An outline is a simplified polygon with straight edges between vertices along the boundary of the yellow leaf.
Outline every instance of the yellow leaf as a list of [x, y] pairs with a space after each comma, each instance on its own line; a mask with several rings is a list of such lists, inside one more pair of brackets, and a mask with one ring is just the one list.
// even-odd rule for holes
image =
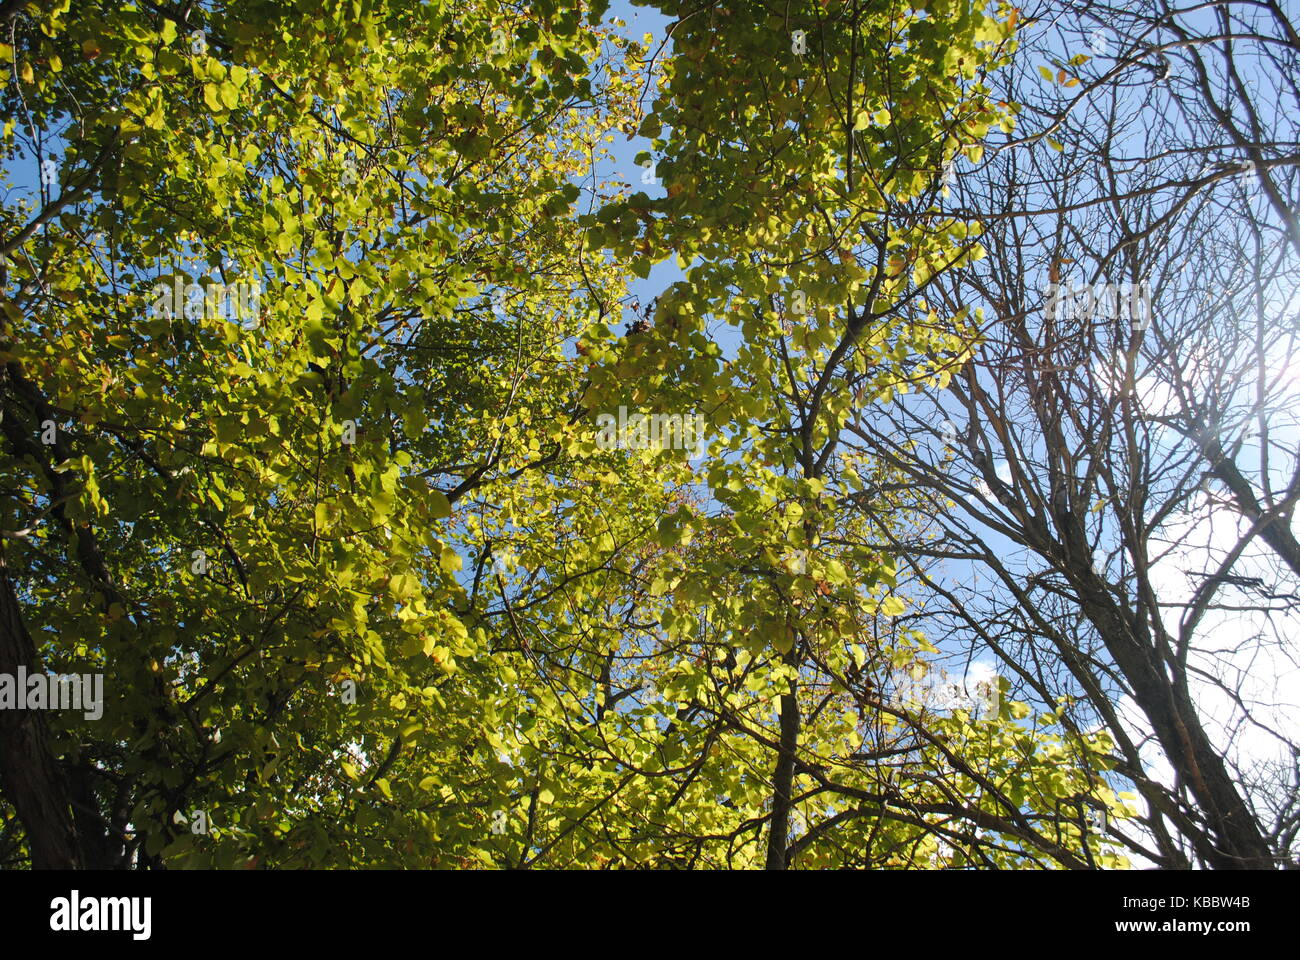
[[880, 613], [886, 616], [897, 616], [902, 614], [906, 609], [906, 604], [898, 596], [891, 596], [885, 598], [879, 608]]

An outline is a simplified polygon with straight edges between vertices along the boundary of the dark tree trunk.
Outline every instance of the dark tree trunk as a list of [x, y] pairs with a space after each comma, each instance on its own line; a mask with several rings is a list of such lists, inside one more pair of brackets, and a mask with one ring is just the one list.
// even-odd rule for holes
[[1131, 687], [1135, 701], [1151, 723], [1167, 759], [1194, 796], [1211, 835], [1212, 848], [1204, 852], [1208, 863], [1216, 869], [1268, 869], [1274, 866], [1270, 847], [1232, 778], [1220, 754], [1211, 743], [1200, 722], [1195, 706], [1165, 671], [1152, 644], [1144, 642], [1100, 590], [1084, 600], [1084, 610], [1100, 632], [1109, 651]]
[[[784, 870], [787, 866], [786, 858], [788, 845], [789, 817], [792, 806], [796, 753], [801, 722], [797, 694], [797, 679], [791, 681], [791, 691], [780, 698], [780, 739], [778, 755], [773, 777], [773, 799], [765, 867], [770, 870]], [[786, 663], [795, 663], [795, 651], [793, 647], [786, 658]]]
[[[14, 808], [25, 830], [34, 869], [70, 869], [82, 867], [82, 862], [67, 785], [52, 750], [45, 718], [41, 711], [0, 710], [0, 789]], [[16, 595], [3, 558], [0, 554], [0, 673], [16, 676], [18, 667], [23, 666], [29, 674], [41, 671], [35, 646], [23, 620]]]

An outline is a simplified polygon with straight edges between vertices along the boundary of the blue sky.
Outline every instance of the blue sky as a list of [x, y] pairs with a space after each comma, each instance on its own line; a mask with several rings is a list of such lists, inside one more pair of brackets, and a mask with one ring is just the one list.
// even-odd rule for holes
[[[597, 180], [618, 179], [629, 184], [633, 192], [642, 191], [653, 198], [664, 196], [664, 188], [657, 182], [646, 184], [641, 181], [645, 169], [634, 162], [640, 152], [651, 150], [651, 140], [638, 134], [630, 138], [618, 135], [609, 147], [614, 156], [613, 162], [597, 166]], [[606, 23], [618, 18], [626, 23], [626, 27], [619, 32], [640, 42], [646, 33], [653, 34], [655, 50], [665, 38], [672, 19], [651, 8], [635, 6], [626, 0], [613, 0], [605, 17]], [[630, 287], [632, 294], [644, 307], [670, 285], [684, 276], [672, 257], [653, 266], [647, 279], [633, 278]], [[647, 93], [646, 108], [648, 112], [653, 102], [653, 89]], [[671, 53], [670, 40], [661, 55]], [[630, 320], [630, 314], [625, 313], [624, 322]]]

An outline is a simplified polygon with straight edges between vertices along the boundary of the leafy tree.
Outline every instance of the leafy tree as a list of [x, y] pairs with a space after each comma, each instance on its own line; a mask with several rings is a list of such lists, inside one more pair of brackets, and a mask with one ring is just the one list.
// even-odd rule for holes
[[[0, 671], [103, 672], [104, 715], [0, 711], [4, 861], [41, 867], [548, 866], [1085, 866], [1123, 863], [1085, 816], [1088, 804], [1128, 815], [1108, 776], [1116, 761], [1109, 732], [1080, 733], [1053, 701], [1016, 701], [1003, 680], [991, 706], [918, 704], [905, 690], [938, 661], [944, 639], [908, 626], [923, 579], [896, 548], [919, 527], [926, 503], [896, 463], [846, 446], [846, 431], [917, 390], [944, 388], [978, 350], [981, 316], [934, 299], [938, 279], [980, 257], [977, 220], [941, 212], [948, 165], [979, 160], [991, 129], [1015, 130], [1015, 109], [992, 94], [990, 79], [1014, 54], [1020, 12], [965, 2], [657, 5], [675, 20], [666, 61], [601, 24], [605, 4], [257, 2], [210, 5], [6, 5], [5, 172], [37, 189], [3, 209]], [[614, 130], [651, 136], [665, 198], [594, 182]], [[704, 420], [708, 459], [680, 447], [609, 441], [606, 418], [618, 411]], [[687, 273], [620, 333], [631, 278], [672, 256]], [[640, 115], [648, 84], [658, 86], [653, 112]]]
[[[460, 570], [476, 530], [451, 511], [482, 487], [503, 489], [565, 455], [573, 415], [561, 344], [585, 321], [589, 300], [615, 297], [620, 281], [610, 264], [582, 263], [572, 208], [578, 178], [636, 84], [627, 68], [614, 63], [598, 88], [588, 75], [615, 40], [586, 24], [587, 11], [550, 5], [328, 4], [304, 24], [302, 4], [230, 4], [213, 11], [186, 5], [186, 15], [149, 6], [27, 9], [14, 16], [13, 77], [6, 87], [7, 157], [60, 171], [32, 205], [5, 207], [5, 662], [105, 672], [110, 692], [102, 721], [34, 713], [13, 722], [34, 733], [43, 780], [27, 785], [22, 740], [6, 737], [5, 786], [35, 865], [405, 863], [452, 855], [488, 830], [481, 759], [496, 720], [483, 710], [502, 682], [487, 636], [466, 626]], [[257, 315], [226, 316], [210, 284], [256, 284]], [[213, 826], [206, 838], [178, 821], [199, 810]], [[168, 303], [175, 282], [209, 295]]]
[[[732, 755], [715, 792], [747, 812], [740, 825], [763, 843], [746, 860], [767, 865], [1048, 864], [1117, 863], [1082, 820], [1080, 797], [1123, 816], [1125, 808], [1093, 770], [1107, 768], [1109, 742], [1095, 737], [1069, 763], [1054, 713], [1007, 701], [989, 716], [908, 708], [895, 695], [903, 670], [923, 671], [935, 645], [892, 619], [908, 609], [894, 556], [866, 545], [903, 522], [911, 499], [896, 474], [839, 447], [846, 425], [921, 384], [943, 387], [968, 358], [977, 320], [961, 309], [942, 313], [926, 300], [935, 277], [978, 256], [978, 225], [940, 214], [946, 167], [962, 156], [978, 160], [989, 128], [1013, 129], [1013, 112], [990, 96], [986, 76], [1012, 54], [1018, 12], [1005, 6], [995, 18], [970, 4], [797, 4], [780, 11], [755, 2], [703, 8], [666, 2], [674, 45], [661, 98], [640, 129], [654, 139], [667, 197], [634, 196], [591, 217], [591, 243], [606, 244], [643, 274], [648, 261], [675, 254], [687, 277], [660, 299], [646, 350], [592, 375], [591, 395], [613, 398], [631, 397], [712, 397], [708, 415], [723, 436], [706, 474], [714, 502], [663, 531], [664, 546], [677, 547], [692, 533], [699, 547], [660, 576], [672, 598], [661, 619], [670, 640], [703, 642], [704, 677], [689, 662], [670, 668], [684, 709], [713, 716]], [[720, 320], [740, 334], [732, 358], [713, 331]]]

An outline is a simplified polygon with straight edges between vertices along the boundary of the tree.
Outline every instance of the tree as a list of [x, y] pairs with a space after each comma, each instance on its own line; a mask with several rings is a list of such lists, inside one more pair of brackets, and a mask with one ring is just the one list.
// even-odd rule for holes
[[[1040, 455], [1090, 403], [1113, 426], [1092, 457], [1121, 483], [1120, 430], [1147, 424], [1129, 387], [1050, 392], [1022, 351], [1063, 351], [1073, 327], [1031, 328], [1012, 307], [1020, 257], [1070, 257], [1015, 243], [1016, 203], [964, 202], [979, 181], [953, 170], [1043, 158], [1040, 104], [1018, 105], [1028, 14], [967, 1], [653, 4], [674, 19], [668, 49], [624, 39], [600, 2], [315, 4], [259, 3], [6, 7], [4, 169], [31, 197], [4, 205], [0, 393], [0, 674], [103, 674], [104, 711], [0, 711], [0, 860], [38, 867], [1101, 867], [1138, 854], [1173, 865], [1188, 844], [1211, 866], [1263, 855], [1228, 799], [1246, 803], [1208, 732], [1192, 745], [1203, 784], [1160, 786], [1115, 697], [1135, 688], [1164, 745], [1197, 719], [1184, 681], [1122, 647], [1136, 608], [1084, 558], [1078, 494], [1060, 512], [1051, 477], [1079, 477]], [[988, 522], [1056, 565], [1023, 590], [995, 545], [965, 527], [979, 479], [1002, 510]], [[965, 397], [969, 417], [947, 443], [978, 475], [939, 465], [908, 419], [922, 397]], [[596, 176], [614, 132], [650, 137], [663, 198]], [[954, 558], [998, 571], [1015, 602], [962, 609], [935, 562]], [[1039, 502], [1006, 503], [990, 450], [1033, 436], [1022, 470], [1050, 481]], [[1293, 770], [1281, 763], [1260, 776], [1279, 838], [1294, 835]], [[1239, 509], [1260, 537], [1290, 506], [1262, 471]], [[1235, 446], [1208, 447], [1187, 416], [1171, 426], [1190, 458], [1253, 475]], [[643, 309], [628, 286], [671, 257], [686, 273]], [[969, 663], [977, 649], [992, 650], [1001, 678]], [[1132, 498], [1112, 502], [1117, 530], [1135, 511]], [[1173, 503], [1189, 481], [1171, 467]]]
[[507, 667], [489, 656], [490, 638], [466, 628], [458, 570], [473, 531], [450, 512], [478, 489], [503, 488], [561, 456], [572, 432], [572, 386], [561, 367], [562, 350], [595, 299], [612, 300], [621, 282], [612, 266], [578, 262], [574, 186], [636, 80], [616, 63], [598, 88], [587, 73], [610, 39], [581, 20], [588, 11], [536, 3], [527, 9], [397, 4], [329, 4], [305, 25], [296, 4], [186, 8], [26, 8], [14, 16], [13, 79], [6, 87], [7, 158], [58, 168], [29, 207], [5, 207], [5, 564], [3, 664], [105, 673], [109, 694], [102, 721], [30, 712], [6, 730], [4, 790], [28, 838], [10, 855], [43, 866], [404, 863], [459, 852], [487, 832], [489, 809], [461, 791], [478, 777], [491, 722], [481, 711]]
[[[1210, 24], [1172, 10], [1062, 4], [1036, 12], [1020, 64], [998, 75], [1002, 97], [1019, 102], [1030, 122], [990, 150], [984, 165], [959, 177], [953, 211], [981, 211], [988, 258], [938, 283], [937, 302], [986, 311], [977, 347], [945, 393], [934, 391], [855, 428], [855, 450], [891, 465], [923, 493], [923, 537], [898, 547], [925, 586], [926, 610], [916, 621], [927, 633], [948, 632], [962, 648], [992, 652], [1040, 702], [1061, 701], [1072, 742], [1104, 729], [1117, 745], [1116, 771], [1145, 801], [1139, 829], [1114, 832], [1129, 849], [1164, 867], [1262, 868], [1294, 860], [1287, 771], [1296, 749], [1284, 718], [1292, 699], [1269, 678], [1286, 674], [1295, 591], [1291, 518], [1296, 494], [1291, 384], [1284, 375], [1295, 333], [1293, 216], [1277, 202], [1294, 184], [1294, 120], [1285, 79], [1294, 69], [1294, 30], [1277, 6], [1219, 5]], [[1252, 730], [1266, 755], [1246, 750]], [[1256, 90], [1277, 83], [1278, 103]]]
[[[987, 74], [1007, 61], [1019, 14], [1007, 6], [996, 19], [963, 2], [927, 5], [806, 4], [778, 12], [748, 2], [698, 8], [666, 2], [674, 46], [662, 96], [640, 129], [655, 139], [667, 197], [633, 196], [591, 218], [591, 242], [608, 246], [644, 273], [647, 261], [675, 254], [687, 277], [659, 299], [651, 343], [631, 370], [636, 388], [664, 399], [676, 389], [716, 398], [709, 415], [725, 438], [706, 475], [717, 507], [694, 512], [664, 537], [676, 546], [688, 528], [700, 546], [661, 577], [673, 598], [662, 618], [670, 639], [701, 645], [704, 668], [678, 667], [685, 709], [712, 715], [756, 772], [718, 784], [725, 801], [755, 808], [740, 827], [764, 833], [762, 860], [769, 869], [793, 865], [1018, 864], [1088, 865], [1111, 857], [1082, 820], [1081, 795], [1122, 815], [1124, 805], [1089, 771], [1107, 768], [1109, 742], [1096, 737], [1066, 765], [1050, 711], [1027, 722], [1029, 706], [1008, 701], [987, 716], [900, 702], [903, 668], [920, 671], [935, 648], [923, 635], [887, 625], [906, 608], [892, 552], [869, 547], [913, 507], [906, 492], [890, 491], [898, 474], [840, 448], [849, 420], [922, 383], [944, 386], [970, 347], [967, 311], [938, 313], [925, 302], [934, 277], [969, 260], [977, 226], [938, 213], [945, 167], [962, 154], [977, 160], [990, 127], [1012, 128], [1012, 114], [988, 95]], [[727, 360], [709, 321], [738, 329], [741, 340]], [[618, 392], [624, 381], [593, 375], [592, 391]]]

